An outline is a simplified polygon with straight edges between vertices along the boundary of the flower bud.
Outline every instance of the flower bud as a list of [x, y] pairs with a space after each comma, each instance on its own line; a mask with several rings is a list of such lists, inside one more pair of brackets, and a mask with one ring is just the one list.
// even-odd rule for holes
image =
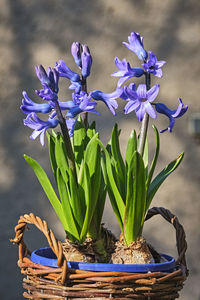
[[50, 81], [48, 76], [43, 66], [41, 65], [37, 66], [35, 66], [35, 68], [36, 74], [38, 78], [41, 82], [41, 84], [45, 84], [49, 86], [50, 85]]
[[92, 63], [92, 57], [90, 53], [89, 49], [87, 45], [82, 45], [82, 50], [83, 50], [81, 54], [82, 68], [82, 76], [84, 77], [88, 77], [90, 75], [90, 71]]
[[78, 42], [73, 42], [71, 48], [71, 52], [75, 62], [79, 67], [82, 67], [81, 56], [81, 44]]

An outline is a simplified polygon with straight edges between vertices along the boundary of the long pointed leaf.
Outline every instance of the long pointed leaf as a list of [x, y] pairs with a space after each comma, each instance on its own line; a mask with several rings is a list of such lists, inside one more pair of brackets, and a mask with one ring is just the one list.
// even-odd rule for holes
[[89, 169], [86, 163], [84, 166], [84, 193], [86, 205], [86, 211], [84, 221], [82, 228], [81, 234], [80, 236], [81, 240], [84, 240], [89, 228], [90, 221], [92, 217], [90, 213], [92, 204], [91, 199], [91, 189], [90, 178]]
[[125, 239], [128, 245], [132, 242], [136, 240], [141, 233], [143, 225], [145, 212], [146, 202], [145, 170], [145, 169], [143, 160], [141, 156], [138, 152], [134, 152], [132, 162], [130, 165], [130, 170], [128, 171], [127, 188], [126, 208], [125, 217], [125, 227], [124, 231], [125, 235]]
[[66, 232], [68, 233], [70, 240], [74, 241], [79, 241], [80, 239], [79, 233], [77, 227], [75, 220], [75, 218], [72, 211], [70, 203], [70, 196], [69, 192], [67, 188], [67, 184], [65, 180], [64, 181], [61, 173], [59, 169], [57, 169], [57, 177], [58, 189], [61, 200], [63, 211], [67, 220], [67, 227]]
[[147, 186], [147, 190], [151, 182], [153, 176], [157, 161], [159, 153], [160, 148], [160, 144], [159, 133], [156, 127], [154, 125], [153, 127], [156, 137], [156, 148], [154, 156], [150, 169], [147, 180], [146, 184]]
[[112, 132], [111, 142], [111, 146], [112, 156], [114, 160], [115, 178], [119, 191], [120, 189], [120, 193], [124, 199], [125, 197], [125, 167], [123, 159], [121, 155], [120, 147], [119, 142], [119, 136], [118, 127], [116, 123], [115, 125]]
[[66, 231], [68, 226], [63, 212], [62, 206], [46, 174], [42, 167], [33, 159], [30, 157], [26, 155], [24, 155], [24, 157], [28, 164], [31, 166], [35, 173], [41, 185], [49, 200], [60, 220], [63, 225], [63, 226]]
[[126, 161], [127, 165], [130, 165], [130, 163], [132, 159], [134, 152], [137, 151], [137, 137], [136, 132], [134, 129], [131, 133], [131, 134], [128, 140], [126, 152]]
[[56, 180], [56, 175], [57, 165], [55, 155], [55, 136], [51, 135], [47, 130], [46, 134], [48, 142], [49, 152], [50, 159], [52, 170], [55, 178]]
[[70, 195], [71, 195], [70, 199], [70, 203], [72, 208], [73, 214], [76, 220], [76, 221], [80, 228], [83, 226], [83, 218], [85, 210], [85, 205], [79, 195], [79, 188], [74, 178], [74, 174], [72, 170], [70, 168], [69, 173], [69, 177]]
[[79, 167], [83, 159], [84, 151], [84, 143], [86, 135], [86, 131], [84, 125], [81, 121], [77, 121], [75, 125], [75, 127], [73, 137], [73, 143], [75, 159], [76, 163], [78, 166]]
[[106, 166], [108, 181], [108, 191], [112, 206], [118, 221], [121, 229], [123, 232], [123, 224], [125, 209], [125, 205], [124, 203], [125, 199], [123, 200], [121, 196], [115, 181], [113, 174], [112, 165], [109, 153], [108, 152], [100, 140], [99, 139], [99, 143], [103, 150], [105, 155], [106, 161]]
[[63, 139], [64, 138], [60, 135], [59, 134], [55, 140], [55, 155], [56, 161], [58, 168], [63, 169], [69, 172], [69, 168], [68, 164], [67, 155]]
[[168, 176], [178, 167], [182, 160], [184, 155], [184, 153], [181, 153], [178, 157], [178, 158], [173, 161], [164, 168], [155, 178], [150, 185], [148, 190], [147, 197], [147, 203], [146, 210], [148, 209], [155, 194], [161, 185]]

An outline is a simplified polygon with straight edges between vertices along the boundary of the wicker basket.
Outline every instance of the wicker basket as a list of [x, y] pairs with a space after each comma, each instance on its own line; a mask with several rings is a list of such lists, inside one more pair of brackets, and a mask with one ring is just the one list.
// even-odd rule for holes
[[[156, 207], [149, 210], [146, 219], [147, 220], [153, 216], [159, 214], [174, 226], [176, 233], [177, 248], [179, 257], [176, 262], [176, 270], [171, 273], [156, 272], [154, 273], [136, 273], [114, 272], [96, 272], [68, 269], [66, 260], [64, 258], [61, 242], [56, 239], [52, 231], [48, 229], [46, 222], [33, 214], [25, 215], [20, 217], [18, 224], [15, 228], [16, 236], [11, 242], [18, 244], [19, 248], [19, 256], [18, 265], [21, 269], [21, 273], [27, 276], [23, 280], [23, 286], [27, 291], [23, 293], [24, 297], [30, 299], [87, 299], [91, 298], [98, 299], [112, 298], [119, 299], [175, 299], [179, 297], [178, 292], [183, 288], [183, 282], [187, 279], [188, 271], [186, 265], [185, 254], [187, 247], [184, 230], [177, 217], [168, 210]], [[60, 268], [52, 268], [33, 263], [28, 257], [30, 253], [23, 240], [24, 232], [27, 224], [34, 224], [46, 237], [50, 246], [57, 258], [57, 264]]]

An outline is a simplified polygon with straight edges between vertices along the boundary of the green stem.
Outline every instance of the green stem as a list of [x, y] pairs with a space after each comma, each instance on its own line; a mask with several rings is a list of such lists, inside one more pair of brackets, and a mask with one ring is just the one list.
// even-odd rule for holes
[[[139, 144], [138, 148], [138, 152], [143, 156], [144, 150], [147, 134], [148, 129], [149, 117], [148, 113], [145, 113], [144, 118], [143, 117], [140, 133]], [[151, 80], [150, 75], [149, 73], [145, 73], [145, 81], [147, 90], [151, 89], [150, 88], [151, 83], [150, 82]]]
[[[84, 124], [86, 131], [88, 128], [88, 114], [89, 113], [85, 112], [81, 114], [81, 118]], [[87, 82], [85, 77], [82, 77], [81, 84], [81, 90], [87, 93]]]
[[67, 157], [70, 169], [72, 170], [75, 176], [76, 182], [77, 180], [77, 179], [75, 163], [74, 153], [72, 147], [69, 135], [68, 130], [66, 123], [66, 121], [63, 116], [59, 105], [58, 101], [55, 102], [56, 106], [57, 107], [55, 107], [58, 118], [63, 136], [64, 141], [66, 148], [67, 153]]

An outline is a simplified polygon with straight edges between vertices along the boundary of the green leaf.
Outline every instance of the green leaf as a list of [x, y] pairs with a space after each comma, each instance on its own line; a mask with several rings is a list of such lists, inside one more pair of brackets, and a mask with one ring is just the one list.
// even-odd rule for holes
[[30, 157], [26, 155], [24, 155], [24, 157], [28, 164], [31, 166], [35, 173], [42, 187], [54, 210], [58, 216], [65, 230], [67, 230], [68, 226], [68, 224], [66, 221], [63, 211], [62, 206], [50, 182], [45, 172], [41, 166], [34, 160]]
[[145, 174], [145, 169], [143, 160], [140, 154], [136, 150], [133, 156], [132, 161], [128, 170], [127, 181], [127, 187], [126, 208], [125, 215], [124, 234], [127, 245], [134, 241], [141, 235], [144, 219], [146, 203], [146, 197]]
[[148, 189], [147, 196], [147, 201], [146, 212], [149, 207], [154, 196], [157, 191], [166, 178], [178, 167], [182, 160], [184, 155], [184, 153], [181, 153], [178, 157], [178, 158], [173, 161], [164, 168], [155, 178], [151, 183]]
[[131, 159], [132, 161], [133, 154], [136, 150], [137, 152], [137, 137], [136, 132], [134, 129], [131, 133], [131, 134], [128, 140], [126, 152], [126, 156], [125, 157], [127, 165], [130, 165]]
[[67, 182], [63, 179], [61, 171], [60, 171], [58, 167], [57, 172], [57, 177], [58, 189], [60, 197], [63, 210], [65, 217], [67, 221], [67, 226], [66, 231], [70, 240], [74, 242], [80, 240], [80, 238], [79, 234], [75, 220], [75, 218], [72, 211], [70, 203], [70, 194], [68, 189]]
[[74, 177], [74, 174], [72, 170], [70, 168], [69, 173], [69, 177], [70, 195], [70, 202], [74, 216], [78, 225], [79, 225], [79, 228], [82, 228], [83, 224], [84, 215], [85, 209], [85, 205], [79, 194], [79, 188]]
[[55, 157], [55, 136], [51, 135], [47, 130], [46, 134], [48, 142], [49, 152], [50, 159], [52, 170], [55, 178], [56, 180], [56, 175], [57, 165]]
[[91, 192], [91, 200], [89, 200], [93, 202], [93, 209], [90, 214], [93, 214], [96, 204], [99, 193], [101, 178], [101, 154], [100, 147], [98, 141], [98, 137], [97, 139], [98, 134], [96, 134], [92, 139], [87, 146], [85, 153], [85, 159], [84, 157], [85, 164], [87, 164], [89, 171], [91, 186], [92, 187]]
[[153, 125], [154, 132], [156, 136], [156, 148], [154, 156], [150, 169], [146, 184], [147, 186], [147, 190], [151, 182], [154, 172], [157, 162], [158, 156], [159, 156], [160, 144], [159, 133], [156, 127], [154, 126]]
[[73, 143], [75, 159], [76, 163], [78, 166], [79, 167], [83, 158], [84, 153], [84, 149], [85, 143], [86, 132], [84, 124], [80, 121], [77, 121], [75, 125], [75, 127], [73, 137]]
[[66, 150], [64, 142], [63, 137], [59, 134], [55, 140], [55, 155], [57, 167], [60, 169], [64, 169], [65, 171], [69, 172], [69, 168], [68, 163]]
[[125, 167], [123, 159], [121, 155], [119, 140], [119, 136], [118, 127], [116, 123], [115, 125], [112, 132], [111, 143], [111, 149], [113, 158], [115, 162], [114, 164], [115, 172], [115, 178], [119, 191], [120, 189], [120, 193], [122, 196], [122, 198], [125, 198], [125, 184], [126, 180], [125, 171]]
[[148, 150], [149, 152], [148, 147], [148, 138], [146, 137], [144, 149], [143, 158], [145, 170], [146, 177], [147, 179], [148, 173], [148, 157], [149, 155]]
[[80, 237], [81, 240], [84, 240], [86, 236], [92, 216], [90, 212], [91, 212], [91, 206], [93, 205], [91, 197], [91, 191], [90, 176], [89, 169], [87, 165], [88, 164], [84, 164], [84, 192], [86, 207], [86, 211], [84, 221], [82, 228], [81, 234]]
[[98, 134], [95, 134], [90, 141], [87, 146], [85, 151], [84, 160], [87, 165], [88, 165], [90, 176], [92, 177], [96, 170], [96, 167], [97, 159], [100, 160], [100, 152], [98, 140]]
[[125, 209], [125, 205], [123, 200], [121, 196], [115, 181], [113, 174], [111, 159], [109, 153], [100, 140], [99, 139], [99, 143], [103, 150], [105, 155], [106, 162], [106, 166], [108, 182], [108, 192], [111, 203], [112, 206], [115, 214], [120, 226], [120, 227], [123, 232], [123, 224]]

